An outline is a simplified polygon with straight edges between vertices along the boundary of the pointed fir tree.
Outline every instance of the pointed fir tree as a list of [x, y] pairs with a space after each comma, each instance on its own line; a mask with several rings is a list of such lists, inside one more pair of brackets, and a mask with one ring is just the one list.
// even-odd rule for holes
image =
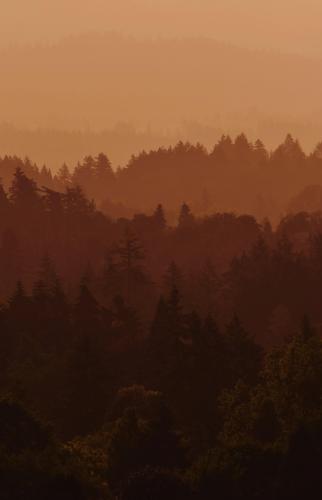
[[88, 286], [86, 278], [82, 278], [80, 285], [78, 297], [74, 309], [74, 322], [77, 333], [94, 334], [97, 329], [99, 328], [100, 310], [98, 303], [91, 292]]
[[15, 172], [13, 180], [11, 186], [9, 190], [9, 199], [14, 208], [19, 211], [26, 216], [36, 210], [40, 209], [42, 204], [41, 202], [41, 198], [38, 193], [38, 189], [36, 183], [31, 179], [26, 176], [19, 166]]
[[166, 224], [167, 225], [163, 207], [162, 204], [159, 204], [153, 214], [152, 219], [153, 217], [153, 222], [155, 226], [156, 227], [160, 230], [164, 230], [166, 228]]
[[189, 206], [185, 203], [181, 206], [178, 222], [178, 227], [182, 229], [183, 228], [188, 228], [192, 226], [194, 222], [194, 217]]

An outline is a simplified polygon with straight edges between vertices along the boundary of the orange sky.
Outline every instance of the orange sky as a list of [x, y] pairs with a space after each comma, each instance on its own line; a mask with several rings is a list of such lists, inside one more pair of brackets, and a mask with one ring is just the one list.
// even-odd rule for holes
[[63, 36], [89, 31], [97, 31], [112, 30], [139, 35], [170, 36], [204, 35], [253, 48], [269, 48], [313, 54], [322, 54], [322, 32], [321, 28], [322, 10], [322, 0], [269, 0], [265, 2], [261, 0], [27, 0], [1, 0], [0, 39], [1, 44], [56, 40]]

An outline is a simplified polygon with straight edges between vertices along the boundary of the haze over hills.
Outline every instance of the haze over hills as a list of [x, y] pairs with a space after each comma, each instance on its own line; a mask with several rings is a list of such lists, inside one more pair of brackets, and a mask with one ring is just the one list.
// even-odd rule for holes
[[[292, 131], [294, 137], [300, 137], [303, 148], [308, 153], [312, 152], [322, 136], [322, 124], [302, 123], [298, 121], [286, 120], [263, 116], [258, 118], [257, 124], [243, 128], [243, 116], [240, 116], [234, 127], [229, 126], [203, 125], [197, 122], [183, 122], [177, 130], [164, 132], [150, 127], [137, 129], [129, 123], [118, 123], [113, 127], [102, 131], [80, 130], [67, 130], [55, 128], [47, 128], [21, 129], [5, 123], [0, 124], [0, 156], [17, 156], [22, 158], [27, 157], [40, 166], [45, 165], [56, 172], [64, 162], [72, 169], [87, 155], [95, 156], [100, 152], [105, 151], [112, 164], [113, 169], [127, 165], [132, 155], [136, 155], [144, 150], [148, 151], [187, 141], [192, 143], [201, 142], [210, 152], [222, 135], [228, 133], [234, 138], [244, 129], [248, 138], [254, 142], [258, 137], [262, 137], [268, 149], [273, 150], [284, 140], [288, 131]], [[248, 123], [246, 115], [244, 122]]]
[[[56, 44], [5, 48], [1, 52], [2, 75], [0, 85], [1, 121], [10, 123], [21, 129], [18, 134], [4, 126], [0, 130], [0, 155], [11, 153], [31, 156], [38, 162], [47, 162], [55, 169], [64, 161], [77, 161], [86, 152], [111, 151], [113, 163], [124, 163], [130, 154], [159, 145], [169, 145], [180, 139], [202, 142], [211, 147], [222, 133], [247, 132], [251, 139], [261, 136], [269, 147], [275, 147], [288, 132], [301, 136], [304, 148], [312, 149], [322, 134], [322, 121], [319, 115], [322, 92], [322, 65], [320, 59], [274, 52], [248, 50], [204, 38], [168, 39], [138, 39], [115, 34], [97, 35], [93, 34], [68, 38]], [[84, 133], [68, 135], [70, 131], [80, 131]], [[112, 132], [98, 136], [104, 129]]]
[[322, 15], [322, 0], [0, 0], [0, 500], [216, 500], [320, 500], [322, 496]]
[[318, 112], [321, 98], [322, 70], [321, 61], [299, 56], [248, 50], [222, 44], [210, 39], [181, 39], [137, 40], [133, 38], [110, 34], [105, 36], [91, 35], [66, 39], [55, 45], [6, 49], [1, 52], [2, 74], [1, 80], [2, 116], [4, 120], [18, 124], [42, 126], [55, 125], [74, 128], [89, 126], [98, 130], [118, 121], [126, 121], [145, 125], [150, 122], [170, 129], [183, 119], [196, 119], [204, 122], [221, 113], [238, 113], [248, 111], [297, 115], [301, 114], [312, 115]]
[[88, 30], [98, 32], [112, 30], [137, 36], [194, 37], [206, 36], [211, 37], [240, 46], [270, 50], [273, 49], [310, 55], [321, 55], [322, 41], [321, 27], [322, 5], [320, 0], [271, 0], [267, 2], [255, 0], [90, 0], [30, 0], [26, 3], [19, 0], [1, 0], [0, 45], [47, 42], [52, 43], [66, 36], [75, 35]]

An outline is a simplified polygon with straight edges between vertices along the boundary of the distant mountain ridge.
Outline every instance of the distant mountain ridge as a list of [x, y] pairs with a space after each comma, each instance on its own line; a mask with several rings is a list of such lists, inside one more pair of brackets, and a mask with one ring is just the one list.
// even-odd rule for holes
[[3, 119], [16, 125], [81, 129], [87, 124], [97, 130], [111, 126], [118, 121], [132, 122], [136, 125], [150, 123], [171, 129], [183, 120], [208, 121], [219, 114], [231, 113], [231, 122], [235, 113], [248, 112], [250, 121], [260, 112], [294, 116], [318, 114], [322, 93], [322, 65], [320, 60], [274, 52], [254, 51], [223, 44], [207, 38], [142, 40], [113, 34], [102, 36], [90, 35], [66, 39], [56, 45], [9, 48], [1, 51], [0, 101]]

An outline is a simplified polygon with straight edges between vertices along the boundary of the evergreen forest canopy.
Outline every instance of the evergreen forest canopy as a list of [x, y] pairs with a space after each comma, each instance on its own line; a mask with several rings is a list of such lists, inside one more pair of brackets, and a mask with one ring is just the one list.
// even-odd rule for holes
[[106, 155], [101, 153], [95, 157], [87, 156], [72, 169], [65, 164], [55, 173], [45, 166], [40, 167], [32, 163], [29, 159], [21, 160], [16, 157], [3, 157], [0, 161], [0, 174], [6, 189], [10, 186], [15, 169], [19, 167], [40, 186], [61, 192], [67, 187], [80, 186], [88, 198], [95, 200], [97, 207], [112, 218], [130, 217], [140, 212], [151, 213], [160, 201], [164, 205], [169, 225], [174, 225], [176, 221], [176, 214], [184, 201], [188, 203], [196, 215], [201, 216], [219, 212], [247, 213], [253, 215], [260, 221], [267, 217], [276, 224], [281, 216], [291, 212], [307, 211], [314, 212], [322, 209], [322, 143], [318, 144], [312, 153], [305, 155], [299, 142], [290, 135], [274, 150], [269, 152], [260, 140], [252, 144], [243, 133], [234, 139], [224, 135], [210, 151], [201, 145], [180, 142], [174, 147], [154, 149], [149, 152], [143, 151], [129, 160], [125, 167], [115, 169]]
[[[322, 213], [317, 210], [296, 210], [296, 204], [312, 198], [312, 188], [293, 201], [293, 210], [274, 223], [241, 209], [257, 185], [283, 199], [283, 185], [291, 198], [308, 183], [318, 185], [321, 165], [320, 146], [308, 157], [291, 137], [270, 155], [260, 143], [250, 144], [244, 135], [233, 141], [225, 136], [210, 154], [200, 145], [179, 144], [174, 148], [146, 153], [132, 159], [127, 167], [114, 173], [106, 155], [85, 159], [71, 174], [65, 165], [57, 175], [16, 158], [2, 158], [0, 167], [3, 183], [0, 189], [0, 475], [1, 499], [73, 499], [172, 500], [201, 499], [270, 500], [320, 498], [322, 491], [322, 307]], [[237, 204], [235, 212], [220, 210], [226, 191]], [[126, 199], [135, 213], [113, 215], [112, 210]], [[203, 208], [194, 207], [193, 194], [206, 187]]]

